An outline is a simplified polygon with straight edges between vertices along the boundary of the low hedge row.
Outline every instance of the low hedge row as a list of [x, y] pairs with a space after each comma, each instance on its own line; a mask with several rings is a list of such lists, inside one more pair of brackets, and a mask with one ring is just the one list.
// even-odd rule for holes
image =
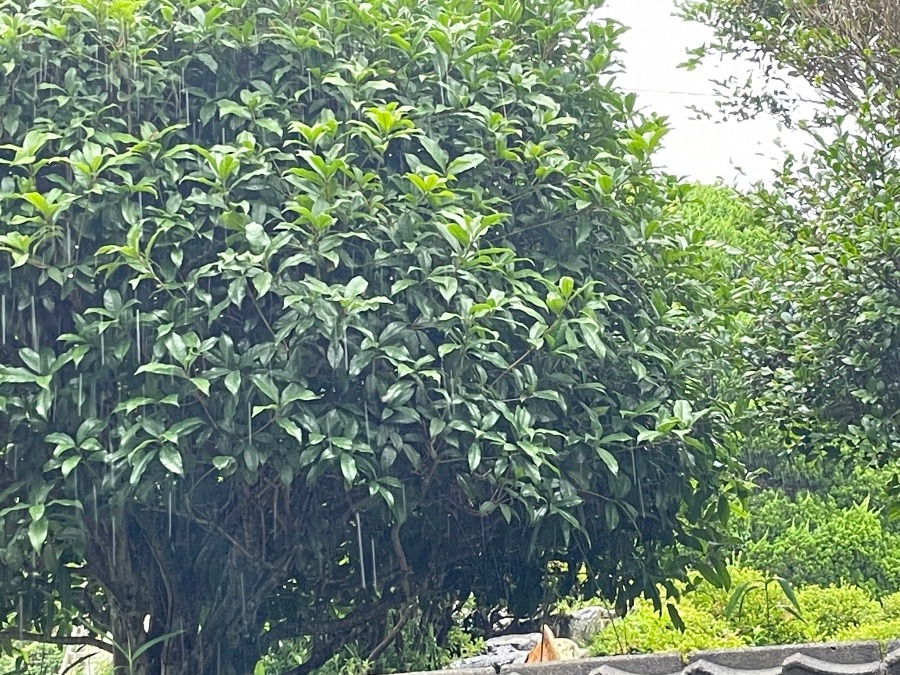
[[616, 620], [596, 636], [589, 648], [593, 655], [672, 651], [687, 653], [698, 650], [830, 640], [889, 639], [900, 637], [900, 592], [877, 599], [868, 589], [853, 585], [807, 586], [795, 589], [783, 586], [774, 578], [748, 568], [731, 567], [732, 586], [730, 590], [716, 588], [704, 582], [674, 603], [684, 624], [684, 631], [678, 629], [666, 612], [658, 613], [649, 601], [641, 600], [625, 617]]

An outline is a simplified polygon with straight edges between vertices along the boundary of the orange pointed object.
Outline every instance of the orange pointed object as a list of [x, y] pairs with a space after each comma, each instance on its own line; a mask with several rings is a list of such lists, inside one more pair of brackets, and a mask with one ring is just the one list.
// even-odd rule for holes
[[554, 661], [560, 660], [560, 656], [555, 647], [554, 642], [555, 637], [549, 627], [542, 625], [542, 635], [541, 639], [535, 647], [526, 656], [525, 663], [534, 663]]

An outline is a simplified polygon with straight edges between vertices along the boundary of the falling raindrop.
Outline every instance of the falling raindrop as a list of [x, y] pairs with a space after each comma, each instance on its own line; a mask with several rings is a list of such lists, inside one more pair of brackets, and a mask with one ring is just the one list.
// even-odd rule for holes
[[646, 517], [645, 507], [643, 495], [643, 490], [640, 486], [638, 476], [637, 477], [636, 465], [634, 449], [631, 449], [632, 470], [635, 483], [639, 486], [638, 493], [640, 502], [641, 512], [642, 517]]
[[112, 549], [112, 561], [113, 567], [115, 567], [117, 558], [117, 552], [116, 523], [116, 519], [114, 515], [111, 518]]
[[33, 348], [35, 352], [39, 352], [40, 347], [38, 330], [36, 318], [36, 302], [34, 296], [31, 297], [31, 314], [32, 336]]
[[6, 326], [7, 322], [6, 317], [6, 297], [4, 293], [0, 298], [0, 329], [2, 329], [2, 343], [5, 344], [6, 342], [6, 338], [7, 330]]
[[241, 596], [242, 616], [245, 627], [247, 623], [246, 608], [246, 602], [245, 593], [244, 576], [242, 572], [240, 575], [240, 588]]
[[[175, 113], [176, 117], [180, 117], [182, 113], [181, 108], [181, 103], [182, 101], [180, 92], [176, 91], [174, 97], [175, 109]], [[179, 89], [183, 86], [181, 82], [176, 81], [171, 84], [175, 90]]]
[[261, 535], [261, 554], [262, 560], [267, 560], [267, 545], [268, 539], [265, 532], [265, 518], [264, 514], [261, 510], [259, 514], [260, 515]]
[[248, 399], [247, 407], [248, 419], [248, 445], [252, 446], [253, 440], [253, 430], [252, 407], [252, 402]]
[[79, 372], [78, 387], [78, 413], [79, 417], [81, 417], [83, 404], [85, 399], [83, 385], [83, 374]]
[[455, 409], [455, 391], [454, 380], [451, 372], [451, 375], [448, 381], [450, 396], [450, 410], [452, 414]]
[[376, 552], [374, 538], [371, 538], [372, 581], [373, 590], [377, 590], [378, 583], [377, 582], [377, 573], [376, 556]]
[[173, 506], [172, 499], [172, 491], [171, 486], [168, 493], [168, 513], [167, 511], [168, 519], [168, 538], [171, 539], [172, 535], [172, 510]]
[[67, 222], [66, 231], [66, 245], [67, 263], [70, 264], [72, 263], [72, 246], [71, 229]]
[[20, 593], [18, 597], [18, 620], [19, 640], [21, 641], [23, 636], [24, 630], [24, 604], [23, 595]]
[[356, 523], [358, 539], [358, 543], [360, 558], [360, 568], [362, 587], [364, 591], [366, 588], [365, 564], [364, 559], [364, 552], [362, 540], [361, 521], [358, 511], [356, 514]]
[[142, 196], [143, 194], [142, 192], [138, 192], [139, 217], [143, 220], [143, 200]]
[[183, 68], [182, 73], [182, 90], [184, 98], [184, 105], [186, 122], [187, 126], [191, 126], [189, 92], [186, 86], [185, 81], [185, 72]]
[[186, 655], [185, 646], [184, 626], [183, 619], [179, 616], [178, 623], [178, 628], [180, 644], [180, 651], [182, 655]]
[[136, 342], [136, 346], [137, 358], [139, 362], [142, 360], [141, 326], [140, 323], [140, 310], [136, 308], [135, 313], [135, 322]]
[[367, 441], [367, 445], [371, 448], [371, 435], [370, 428], [369, 415], [367, 403], [367, 399], [364, 399], [364, 407], [365, 429], [366, 437]]
[[343, 346], [345, 366], [345, 370], [349, 373], [349, 355], [347, 335], [347, 328], [346, 323], [343, 328]]
[[273, 538], [277, 535], [277, 519], [278, 497], [278, 491], [276, 488], [273, 492], [272, 530]]
[[220, 644], [217, 644], [217, 658], [216, 669], [217, 675], [219, 675], [220, 671], [221, 661], [221, 654], [220, 650], [221, 646]]
[[92, 495], [93, 511], [94, 515], [95, 527], [96, 528], [98, 524], [98, 500], [96, 484], [92, 488]]
[[137, 118], [141, 119], [141, 100], [139, 91], [139, 87], [142, 83], [139, 78], [137, 54], [134, 54], [132, 66], [133, 72], [133, 80], [135, 84], [134, 92], [133, 96], [135, 101], [136, 113]]
[[100, 336], [100, 351], [101, 365], [105, 367], [105, 333], [101, 331]]

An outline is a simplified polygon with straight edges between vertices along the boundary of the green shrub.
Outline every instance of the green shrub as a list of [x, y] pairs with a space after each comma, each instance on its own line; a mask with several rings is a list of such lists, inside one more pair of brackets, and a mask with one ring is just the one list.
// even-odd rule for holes
[[900, 591], [881, 597], [882, 612], [885, 619], [888, 620], [900, 619]]
[[832, 639], [838, 641], [876, 640], [884, 642], [900, 638], [900, 619], [893, 619], [870, 623], [866, 623], [856, 626], [848, 626], [836, 632]]
[[880, 621], [884, 615], [882, 607], [866, 590], [856, 586], [836, 586], [822, 587], [813, 585], [800, 589], [796, 593], [806, 625], [806, 635], [811, 640], [831, 639], [843, 631], [850, 631], [863, 624]]
[[0, 654], [0, 675], [56, 675], [62, 659], [63, 649], [58, 646], [38, 643], [17, 643], [13, 642], [13, 654]]
[[[729, 627], [738, 634], [745, 637], [753, 644], [760, 645], [796, 642], [802, 640], [804, 635], [804, 624], [790, 613], [796, 612], [781, 586], [775, 579], [749, 567], [731, 565], [728, 569], [732, 584], [729, 589], [718, 588], [706, 582], [700, 584], [686, 596], [691, 605], [711, 615], [726, 621]], [[732, 598], [737, 594], [741, 596], [732, 603]], [[729, 604], [733, 604], [732, 611], [728, 612]]]
[[795, 589], [788, 587], [799, 607], [799, 616], [783, 585], [775, 578], [746, 567], [732, 566], [728, 569], [732, 580], [731, 589], [721, 589], [704, 582], [682, 596], [676, 605], [686, 629], [682, 633], [673, 625], [668, 615], [656, 613], [651, 602], [642, 598], [625, 617], [615, 621], [596, 636], [590, 647], [591, 655], [674, 651], [685, 653], [702, 649], [728, 648], [749, 645], [785, 644], [827, 640], [888, 640], [900, 637], [900, 593], [885, 596], [880, 603], [866, 589], [851, 585], [811, 586]]
[[633, 608], [625, 617], [617, 619], [597, 634], [589, 648], [590, 655], [601, 655], [672, 651], [687, 653], [702, 649], [742, 647], [750, 644], [747, 639], [737, 634], [729, 624], [721, 618], [699, 608], [684, 600], [678, 604], [678, 610], [685, 627], [683, 632], [674, 626], [666, 613], [659, 615], [650, 601], [642, 599], [637, 602]]
[[657, 613], [649, 601], [641, 600], [627, 616], [616, 621], [597, 635], [591, 646], [591, 653], [596, 655], [641, 652], [678, 651], [685, 653], [699, 649], [724, 648], [746, 645], [785, 644], [826, 640], [888, 640], [900, 637], [900, 592], [885, 596], [878, 602], [867, 589], [849, 584], [824, 586], [812, 585], [794, 589], [787, 585], [797, 604], [797, 608], [777, 578], [747, 567], [737, 565], [728, 567], [732, 583], [729, 589], [718, 588], [704, 581], [682, 596], [676, 605], [686, 628], [684, 633], [679, 632], [666, 614]]
[[774, 495], [750, 514], [749, 542], [745, 545], [743, 561], [748, 565], [786, 578], [795, 586], [814, 584], [825, 586], [849, 583], [865, 588], [876, 596], [900, 590], [900, 535], [885, 529], [881, 514], [870, 507], [867, 499], [849, 508], [840, 508], [833, 498], [806, 494], [792, 500], [780, 495]]

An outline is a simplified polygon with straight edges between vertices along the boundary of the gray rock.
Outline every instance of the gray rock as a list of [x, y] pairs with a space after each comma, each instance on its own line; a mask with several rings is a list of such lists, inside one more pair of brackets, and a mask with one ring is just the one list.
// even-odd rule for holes
[[527, 652], [537, 645], [541, 638], [541, 633], [536, 632], [534, 633], [505, 635], [491, 638], [485, 641], [486, 650], [489, 652], [507, 647], [511, 647], [518, 650]]
[[595, 607], [585, 607], [574, 611], [567, 619], [569, 637], [579, 644], [584, 646], [590, 643], [593, 637], [611, 622], [616, 616], [615, 611], [607, 608], [597, 606]]
[[889, 675], [900, 675], [900, 641], [892, 640], [886, 646], [886, 655], [884, 661], [885, 672]]
[[501, 636], [488, 639], [485, 643], [485, 653], [452, 662], [448, 668], [456, 670], [462, 668], [483, 668], [487, 667], [495, 669], [508, 664], [523, 664], [528, 653], [541, 639], [540, 633], [530, 633]]
[[455, 670], [453, 671], [480, 669], [489, 669], [491, 673], [495, 673], [501, 666], [524, 662], [527, 652], [523, 652], [509, 648], [504, 649], [489, 653], [474, 656], [452, 662], [447, 668]]
[[[618, 657], [598, 657], [539, 663], [517, 666], [503, 666], [499, 675], [604, 675], [608, 672], [618, 675], [680, 675], [682, 663], [680, 655], [667, 653]], [[614, 665], [620, 665], [623, 669], [618, 669]]]

